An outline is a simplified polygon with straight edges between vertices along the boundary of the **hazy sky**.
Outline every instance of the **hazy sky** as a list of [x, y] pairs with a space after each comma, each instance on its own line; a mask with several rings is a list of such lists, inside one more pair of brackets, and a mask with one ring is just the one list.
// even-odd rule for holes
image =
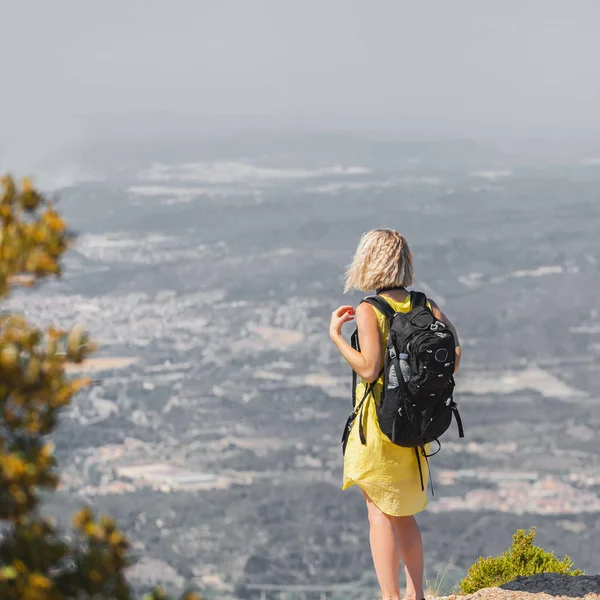
[[0, 0], [0, 65], [1, 69], [0, 128], [4, 142], [20, 132], [45, 132], [50, 136], [59, 129], [77, 136], [81, 115], [163, 110], [202, 115], [257, 115], [313, 124], [360, 125], [471, 134], [551, 128], [575, 133], [600, 130], [600, 0], [35, 0]]

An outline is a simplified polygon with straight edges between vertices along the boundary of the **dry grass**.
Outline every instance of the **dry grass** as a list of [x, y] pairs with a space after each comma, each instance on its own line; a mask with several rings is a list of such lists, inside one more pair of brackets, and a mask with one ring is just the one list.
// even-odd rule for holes
[[449, 591], [442, 588], [445, 579], [449, 571], [456, 565], [456, 557], [452, 554], [445, 565], [445, 566], [439, 569], [434, 580], [432, 582], [425, 574], [424, 589], [425, 595], [428, 596], [439, 597], [443, 591], [443, 593], [452, 593], [454, 590]]

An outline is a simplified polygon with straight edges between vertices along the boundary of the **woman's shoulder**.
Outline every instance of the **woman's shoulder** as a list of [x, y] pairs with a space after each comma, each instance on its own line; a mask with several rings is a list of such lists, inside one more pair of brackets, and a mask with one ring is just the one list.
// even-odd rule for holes
[[[359, 319], [366, 317], [369, 320], [375, 317], [380, 330], [384, 327], [387, 322], [387, 319], [378, 307], [374, 306], [368, 302], [361, 301], [356, 309], [356, 314]], [[394, 310], [396, 310], [394, 306]]]

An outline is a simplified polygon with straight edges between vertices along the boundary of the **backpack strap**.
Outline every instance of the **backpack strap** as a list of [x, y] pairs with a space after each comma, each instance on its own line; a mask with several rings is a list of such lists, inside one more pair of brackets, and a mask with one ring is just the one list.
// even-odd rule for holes
[[[366, 445], [366, 436], [364, 431], [363, 416], [363, 405], [368, 396], [373, 392], [376, 383], [379, 379], [384, 371], [383, 366], [376, 380], [366, 385], [364, 394], [357, 406], [356, 398], [357, 374], [352, 368], [352, 399], [353, 411], [349, 420], [349, 426], [351, 427], [353, 421], [360, 410], [359, 419], [359, 432], [360, 440], [363, 445]], [[351, 344], [352, 348], [360, 352], [360, 345], [358, 335], [358, 329], [355, 329], [351, 336]]]
[[[352, 368], [352, 400], [353, 410], [356, 406], [356, 393], [357, 377], [357, 373]], [[360, 352], [360, 345], [358, 339], [358, 331], [357, 327], [353, 333], [352, 332], [351, 339], [351, 347], [359, 352]]]
[[[362, 299], [360, 303], [365, 302], [377, 308], [389, 319], [391, 319], [395, 313], [390, 305], [384, 299], [379, 296], [369, 296]], [[352, 369], [352, 400], [353, 408], [356, 408], [356, 397], [357, 373]], [[358, 328], [356, 328], [351, 336], [351, 347], [360, 353], [360, 345], [358, 335]]]
[[425, 491], [425, 487], [424, 484], [422, 467], [420, 457], [419, 448], [414, 446], [414, 450], [418, 466], [420, 479], [421, 487], [421, 491]]
[[378, 309], [381, 313], [385, 315], [388, 320], [390, 320], [394, 317], [395, 313], [394, 309], [391, 306], [382, 296], [378, 295], [364, 297], [361, 302], [367, 303]]
[[412, 290], [409, 294], [411, 299], [411, 305], [412, 309], [420, 307], [425, 308], [427, 305], [427, 298], [425, 294], [421, 292]]
[[425, 483], [423, 477], [423, 473], [421, 461], [421, 454], [425, 460], [427, 464], [428, 470], [428, 476], [431, 489], [432, 496], [435, 496], [434, 491], [433, 480], [431, 474], [431, 467], [429, 462], [429, 458], [437, 453], [441, 449], [441, 445], [438, 440], [437, 441], [440, 447], [435, 453], [431, 454], [426, 454], [424, 446], [414, 448], [416, 458], [418, 465], [421, 488], [422, 491], [425, 491]]
[[[376, 380], [365, 386], [365, 392], [363, 397], [357, 406], [356, 399], [357, 373], [352, 369], [352, 392], [353, 414], [356, 415], [360, 410], [359, 419], [359, 434], [361, 443], [366, 446], [366, 438], [363, 421], [363, 405], [368, 395], [372, 393], [376, 383], [385, 371], [385, 365], [382, 367]], [[382, 297], [378, 295], [364, 297], [360, 303], [366, 302], [381, 312], [389, 321], [396, 315], [394, 310], [388, 302]], [[360, 345], [358, 335], [358, 329], [357, 327], [351, 336], [351, 344], [352, 348], [360, 352]]]
[[[352, 401], [354, 410], [357, 412], [368, 395], [372, 390], [377, 380], [366, 386], [365, 394], [358, 407], [356, 405], [356, 397], [357, 375], [356, 371], [352, 370]], [[351, 347], [360, 353], [360, 345], [358, 335], [358, 329], [355, 329], [351, 336]], [[383, 369], [382, 370], [377, 379], [382, 375]]]
[[452, 398], [450, 405], [449, 405], [454, 415], [457, 425], [460, 438], [464, 438], [464, 431], [461, 417], [460, 416], [457, 405]]

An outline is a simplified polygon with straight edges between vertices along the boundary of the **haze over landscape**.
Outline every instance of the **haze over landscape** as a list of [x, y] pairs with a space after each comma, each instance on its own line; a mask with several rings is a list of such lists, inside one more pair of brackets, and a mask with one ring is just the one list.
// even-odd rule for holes
[[600, 86], [595, 58], [600, 52], [596, 27], [600, 14], [600, 5], [594, 0], [531, 0], [430, 2], [337, 0], [282, 3], [271, 0], [236, 1], [138, 0], [79, 3], [74, 0], [11, 2], [0, 2], [0, 21], [5, 24], [0, 65], [8, 90], [0, 102], [0, 163], [27, 169], [55, 155], [57, 149], [92, 143], [95, 137], [121, 142], [138, 136], [169, 137], [179, 134], [221, 133], [252, 124], [264, 128], [371, 130], [415, 136], [442, 136], [553, 139], [568, 146], [597, 142], [600, 130], [600, 114], [597, 110]]
[[63, 478], [60, 492], [47, 500], [47, 509], [66, 525], [73, 510], [83, 502], [115, 516], [143, 558], [130, 574], [140, 591], [159, 581], [176, 590], [192, 580], [214, 598], [258, 598], [260, 585], [342, 585], [344, 599], [374, 587], [364, 502], [357, 489], [342, 493], [339, 436], [350, 406], [350, 373], [326, 335], [331, 309], [345, 302], [340, 281], [361, 233], [373, 227], [392, 226], [406, 234], [415, 255], [416, 285], [439, 303], [458, 328], [465, 351], [456, 391], [468, 437], [461, 441], [452, 428], [431, 465], [437, 493], [418, 520], [423, 530], [427, 571], [431, 575], [454, 559], [448, 583], [454, 583], [478, 557], [504, 551], [514, 530], [537, 525], [540, 545], [569, 556], [589, 574], [600, 572], [600, 459], [597, 452], [600, 424], [600, 317], [595, 296], [600, 284], [600, 129], [597, 25], [600, 7], [596, 1], [412, 2], [141, 1], [90, 3], [0, 2], [0, 68], [10, 92], [0, 97], [0, 171], [28, 175], [60, 198], [59, 208], [80, 237], [65, 259], [65, 276], [34, 291], [18, 291], [1, 308], [23, 310], [36, 323], [85, 324], [102, 349], [85, 367], [100, 384], [79, 395], [65, 415], [55, 440]]

